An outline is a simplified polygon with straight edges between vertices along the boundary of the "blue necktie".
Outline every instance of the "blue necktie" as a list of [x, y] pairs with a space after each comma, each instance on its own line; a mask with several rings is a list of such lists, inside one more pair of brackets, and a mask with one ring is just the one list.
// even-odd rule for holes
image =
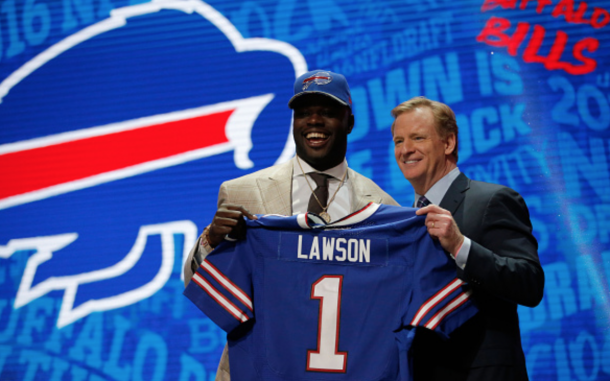
[[416, 204], [417, 209], [418, 208], [421, 208], [426, 206], [432, 203], [424, 196], [421, 196], [418, 200]]

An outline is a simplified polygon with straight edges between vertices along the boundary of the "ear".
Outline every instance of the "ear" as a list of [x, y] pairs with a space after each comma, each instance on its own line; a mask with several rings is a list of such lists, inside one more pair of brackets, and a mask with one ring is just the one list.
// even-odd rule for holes
[[351, 133], [355, 123], [355, 119], [353, 114], [350, 112], [349, 118], [348, 121], [348, 130], [347, 134], [349, 134]]
[[456, 146], [457, 138], [455, 134], [451, 133], [446, 137], [445, 142], [445, 155], [451, 155], [453, 152]]

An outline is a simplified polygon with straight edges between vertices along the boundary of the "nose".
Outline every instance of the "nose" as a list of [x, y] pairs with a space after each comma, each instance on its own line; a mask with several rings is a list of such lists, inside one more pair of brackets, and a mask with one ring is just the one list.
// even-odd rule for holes
[[413, 152], [414, 152], [414, 147], [411, 143], [409, 139], [406, 139], [396, 146], [396, 153], [400, 155], [401, 156], [405, 156]]
[[320, 114], [319, 112], [315, 111], [310, 113], [307, 119], [307, 124], [310, 125], [319, 125], [323, 124], [323, 119]]

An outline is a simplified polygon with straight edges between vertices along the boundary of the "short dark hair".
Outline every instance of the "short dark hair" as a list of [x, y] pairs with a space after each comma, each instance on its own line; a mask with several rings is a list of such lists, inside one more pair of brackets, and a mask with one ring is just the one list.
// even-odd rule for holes
[[391, 127], [392, 135], [394, 131], [395, 120], [399, 115], [413, 111], [418, 108], [425, 107], [431, 110], [435, 121], [435, 127], [437, 132], [442, 139], [446, 139], [450, 134], [454, 134], [456, 138], [456, 144], [452, 153], [456, 160], [458, 159], [458, 129], [455, 114], [451, 108], [445, 104], [440, 102], [428, 99], [422, 96], [412, 98], [398, 105], [391, 111], [392, 115], [395, 119]]

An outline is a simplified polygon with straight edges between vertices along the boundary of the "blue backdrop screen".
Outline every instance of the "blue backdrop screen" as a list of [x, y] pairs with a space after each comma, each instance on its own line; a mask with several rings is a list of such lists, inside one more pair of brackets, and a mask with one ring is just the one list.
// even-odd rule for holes
[[459, 166], [470, 178], [507, 185], [521, 193], [529, 206], [546, 278], [545, 298], [537, 308], [519, 308], [522, 338], [531, 380], [610, 380], [610, 5], [604, 0], [387, 0], [375, 1], [314, 0], [224, 1], [173, 0], [145, 2], [134, 0], [0, 0], [0, 380], [213, 380], [225, 335], [182, 296], [181, 266], [196, 238], [213, 217], [220, 182], [288, 160], [294, 153], [288, 103], [295, 77], [310, 69], [328, 69], [346, 75], [351, 86], [356, 124], [351, 135], [347, 157], [350, 167], [374, 180], [404, 206], [413, 204], [413, 191], [394, 162], [390, 109], [413, 96], [422, 95], [447, 103], [456, 113], [459, 127]]

